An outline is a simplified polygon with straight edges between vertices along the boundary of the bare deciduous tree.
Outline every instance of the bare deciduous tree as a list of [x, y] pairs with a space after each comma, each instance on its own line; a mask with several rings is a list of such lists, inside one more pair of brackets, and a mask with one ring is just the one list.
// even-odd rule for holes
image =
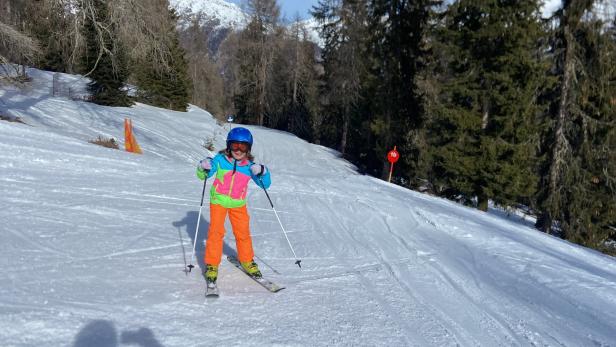
[[209, 48], [211, 29], [215, 24], [208, 21], [204, 18], [203, 13], [198, 13], [187, 19], [188, 27], [182, 31], [182, 45], [187, 52], [188, 68], [188, 72], [192, 80], [192, 84], [191, 103], [207, 110], [220, 119], [224, 119], [224, 92], [223, 80], [220, 74], [220, 68], [219, 64], [215, 62], [211, 55]]
[[[23, 65], [29, 63], [33, 62], [38, 52], [38, 45], [32, 38], [18, 31], [10, 25], [0, 22], [0, 73], [11, 80], [15, 81], [25, 76]], [[18, 63], [22, 65], [22, 72], [19, 71], [19, 67], [10, 63]]]
[[276, 49], [276, 38], [278, 34], [279, 16], [280, 11], [275, 0], [247, 0], [247, 6], [251, 17], [248, 26], [240, 35], [240, 46], [237, 57], [242, 76], [239, 80], [238, 89], [238, 94], [243, 96], [245, 106], [239, 106], [240, 112], [246, 113], [245, 117], [254, 115], [259, 125], [264, 125], [268, 107], [267, 102], [268, 82]]

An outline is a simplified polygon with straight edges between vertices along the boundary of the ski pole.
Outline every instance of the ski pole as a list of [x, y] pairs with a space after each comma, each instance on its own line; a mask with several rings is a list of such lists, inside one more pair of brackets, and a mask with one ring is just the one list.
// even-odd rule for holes
[[262, 187], [266, 195], [278, 221], [284, 234], [290, 248], [294, 256], [296, 261], [295, 262], [299, 267], [301, 270], [301, 260], [298, 259], [296, 254], [289, 239], [282, 223], [275, 208], [269, 195], [264, 185], [260, 175], [258, 177]]
[[191, 272], [192, 268], [194, 268], [194, 266], [192, 262], [195, 256], [196, 244], [198, 237], [199, 228], [203, 203], [207, 180], [207, 174], [204, 180], [200, 206], [198, 217], [194, 240], [193, 249], [191, 257], [190, 264], [186, 267], [188, 268], [187, 272]]

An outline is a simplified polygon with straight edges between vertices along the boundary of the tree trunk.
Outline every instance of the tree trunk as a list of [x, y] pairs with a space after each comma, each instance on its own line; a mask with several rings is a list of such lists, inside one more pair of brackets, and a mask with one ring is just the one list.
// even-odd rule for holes
[[266, 34], [262, 34], [260, 52], [260, 69], [258, 78], [259, 82], [258, 97], [258, 109], [259, 125], [263, 127], [265, 118], [266, 94], [267, 68], [269, 61], [267, 55], [268, 54], [267, 49]]
[[[9, 19], [10, 17], [11, 19], [11, 5], [10, 1], [4, 1], [4, 5], [5, 9], [4, 11]], [[11, 22], [9, 21], [7, 24], [8, 24]]]
[[485, 195], [482, 194], [478, 196], [478, 204], [477, 208], [482, 211], [485, 212], [489, 211], [488, 210], [488, 206], [489, 198]]
[[535, 224], [535, 227], [543, 232], [544, 232], [548, 233], [551, 229], [552, 218], [550, 217], [549, 213], [545, 212], [544, 212], [539, 215]]
[[559, 196], [559, 191], [562, 186], [562, 179], [564, 168], [570, 148], [565, 135], [565, 123], [568, 115], [567, 108], [570, 92], [572, 79], [574, 74], [574, 54], [572, 44], [574, 39], [571, 32], [569, 25], [565, 25], [564, 29], [565, 49], [564, 71], [560, 94], [559, 108], [555, 130], [555, 136], [548, 176], [548, 187], [547, 198], [548, 206], [544, 207], [548, 210], [542, 212], [543, 221], [542, 226], [545, 232], [549, 232], [552, 224], [553, 212], [560, 210], [562, 200]]
[[262, 127], [264, 124], [264, 107], [265, 101], [264, 103], [265, 95], [265, 83], [266, 67], [264, 55], [265, 55], [263, 47], [261, 62], [260, 67], [259, 85], [258, 94], [258, 115], [259, 119], [258, 124]]
[[381, 176], [382, 180], [388, 180], [390, 168], [390, 164], [386, 158], [386, 154], [391, 148], [393, 141], [391, 137], [391, 116], [389, 112], [390, 111], [386, 111], [384, 122], [389, 130], [380, 136], [385, 137], [381, 141], [384, 145], [383, 149], [384, 151], [382, 154], [383, 166]]
[[349, 111], [348, 110], [348, 105], [345, 109], [343, 116], [343, 122], [341, 139], [340, 148], [340, 152], [344, 155], [346, 151], [346, 149], [348, 138], [348, 134], [350, 119]]
[[480, 129], [484, 130], [487, 128], [489, 120], [489, 107], [487, 102], [484, 102], [483, 105], [482, 125], [482, 128]]
[[295, 117], [297, 117], [297, 100], [299, 77], [300, 61], [299, 38], [299, 34], [297, 31], [295, 38], [295, 59], [293, 71], [292, 104], [292, 109], [288, 117], [288, 130], [292, 132], [295, 130]]
[[299, 74], [300, 58], [299, 35], [300, 34], [296, 35], [295, 50], [295, 63], [293, 81], [293, 106], [295, 107], [297, 103], [297, 96], [298, 84]]

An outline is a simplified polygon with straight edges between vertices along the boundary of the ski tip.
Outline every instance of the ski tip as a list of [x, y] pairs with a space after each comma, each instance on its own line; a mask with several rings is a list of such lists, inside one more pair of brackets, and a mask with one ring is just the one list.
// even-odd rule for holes
[[218, 298], [219, 296], [219, 289], [216, 287], [212, 288], [206, 288], [205, 297], [207, 299], [211, 299]]

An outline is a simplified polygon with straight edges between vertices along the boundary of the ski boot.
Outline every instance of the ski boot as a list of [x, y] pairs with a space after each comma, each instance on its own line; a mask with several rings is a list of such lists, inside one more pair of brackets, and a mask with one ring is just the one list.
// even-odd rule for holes
[[205, 277], [207, 282], [210, 283], [215, 284], [217, 279], [218, 271], [218, 266], [214, 265], [206, 264], [206, 268]]
[[249, 261], [247, 262], [242, 262], [240, 263], [243, 269], [251, 276], [256, 278], [260, 278], [263, 276], [262, 275], [257, 265], [254, 261]]
[[218, 271], [218, 266], [206, 264], [206, 270], [204, 274], [206, 281], [206, 285], [205, 298], [218, 298], [219, 294], [218, 288], [216, 283]]

